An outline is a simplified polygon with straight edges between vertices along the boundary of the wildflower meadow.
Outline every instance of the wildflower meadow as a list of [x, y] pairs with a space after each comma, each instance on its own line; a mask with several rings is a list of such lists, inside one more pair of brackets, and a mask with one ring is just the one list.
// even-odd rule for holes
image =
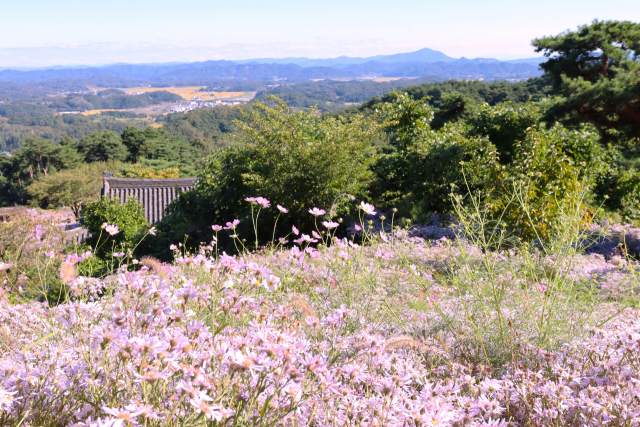
[[[255, 236], [238, 236], [239, 220], [211, 225], [215, 237], [191, 254], [182, 244], [173, 244], [174, 261], [166, 264], [150, 257], [135, 259], [132, 251], [115, 246], [63, 254], [51, 224], [13, 223], [23, 240], [15, 254], [29, 253], [29, 262], [1, 263], [4, 284], [0, 298], [0, 426], [592, 426], [635, 426], [640, 424], [640, 322], [637, 309], [638, 268], [625, 243], [626, 229], [606, 224], [586, 224], [578, 205], [562, 209], [563, 232], [534, 243], [521, 242], [474, 204], [456, 204], [456, 220], [447, 222], [435, 216], [430, 226], [398, 227], [392, 209], [386, 215], [364, 201], [357, 206], [359, 221], [349, 224], [317, 207], [308, 210], [310, 229], [292, 226], [287, 235], [261, 247], [257, 237], [261, 212], [268, 209], [284, 217], [288, 208], [259, 196], [246, 199], [251, 205]], [[88, 274], [96, 252], [110, 253], [109, 273], [97, 278]], [[218, 249], [217, 240], [223, 234], [236, 242], [238, 255], [230, 255]], [[118, 226], [104, 223], [104, 239], [120, 234]]]

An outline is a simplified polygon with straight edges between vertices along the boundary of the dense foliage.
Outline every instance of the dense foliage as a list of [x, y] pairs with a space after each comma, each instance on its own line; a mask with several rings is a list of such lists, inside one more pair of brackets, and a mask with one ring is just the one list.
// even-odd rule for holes
[[[164, 241], [183, 241], [182, 236], [187, 236], [191, 245], [210, 240], [213, 233], [211, 226], [229, 218], [241, 219], [242, 230], [250, 226], [253, 210], [245, 203], [246, 198], [260, 196], [278, 200], [289, 213], [284, 221], [296, 221], [303, 226], [309, 209], [316, 207], [335, 213], [347, 213], [345, 201], [365, 191], [371, 174], [369, 167], [374, 160], [371, 142], [378, 129], [374, 121], [360, 116], [350, 119], [318, 119], [312, 112], [292, 112], [283, 101], [273, 98], [277, 105], [273, 108], [258, 102], [247, 114], [244, 121], [235, 123], [239, 128], [242, 145], [217, 152], [208, 160], [195, 190], [184, 195], [169, 208], [169, 214], [157, 228], [163, 233], [157, 238]], [[264, 212], [260, 219], [265, 224], [274, 224], [277, 215]], [[168, 245], [158, 245], [163, 251]], [[265, 233], [260, 240], [270, 237]], [[269, 225], [261, 230], [273, 229]]]
[[557, 36], [534, 39], [533, 44], [538, 52], [543, 52], [549, 59], [540, 66], [552, 79], [555, 89], [564, 94], [564, 98], [556, 103], [547, 113], [550, 119], [566, 118], [574, 124], [586, 120], [594, 124], [605, 135], [623, 134], [626, 138], [640, 138], [640, 43], [640, 24], [627, 21], [596, 21], [591, 24], [579, 27], [577, 31], [568, 31]]

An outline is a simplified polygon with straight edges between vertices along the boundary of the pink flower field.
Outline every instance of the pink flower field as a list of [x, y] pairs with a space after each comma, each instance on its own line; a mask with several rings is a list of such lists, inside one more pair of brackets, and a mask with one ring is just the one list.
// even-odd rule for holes
[[[542, 247], [500, 247], [468, 234], [463, 221], [455, 227], [414, 228], [380, 227], [375, 234], [363, 221], [353, 238], [337, 239], [333, 234], [344, 225], [331, 221], [316, 230], [304, 230], [294, 247], [275, 245], [233, 257], [215, 250], [215, 240], [193, 255], [175, 247], [175, 262], [165, 265], [152, 258], [133, 260], [119, 255], [114, 273], [100, 279], [78, 276], [75, 269], [92, 256], [90, 252], [60, 261], [70, 298], [59, 304], [15, 299], [7, 284], [0, 299], [0, 426], [529, 426], [640, 426], [640, 321], [636, 307], [636, 263], [621, 252], [588, 255], [563, 239]], [[373, 206], [362, 203], [363, 214], [379, 222]], [[234, 233], [235, 221], [214, 231]], [[428, 233], [444, 236], [433, 240], [416, 236]], [[257, 199], [253, 201], [264, 208], [270, 202]]]

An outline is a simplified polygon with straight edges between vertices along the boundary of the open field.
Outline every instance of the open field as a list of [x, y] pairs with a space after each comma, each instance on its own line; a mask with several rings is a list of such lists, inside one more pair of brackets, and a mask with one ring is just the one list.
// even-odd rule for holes
[[[141, 86], [143, 87], [119, 88], [127, 94], [139, 94], [158, 91], [167, 91], [177, 95], [181, 96], [186, 100], [202, 100], [206, 101], [221, 100], [232, 100], [238, 98], [243, 98], [250, 97], [249, 100], [255, 96], [255, 92], [200, 92], [199, 90], [205, 87], [203, 86], [177, 87], [158, 88]], [[103, 90], [103, 88], [92, 88], [92, 90], [98, 91]]]

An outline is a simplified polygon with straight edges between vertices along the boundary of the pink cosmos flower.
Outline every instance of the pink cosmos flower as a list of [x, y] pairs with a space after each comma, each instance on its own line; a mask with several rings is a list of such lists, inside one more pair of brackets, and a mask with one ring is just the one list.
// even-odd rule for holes
[[123, 252], [119, 252], [117, 253], [112, 253], [113, 257], [120, 258], [124, 256], [126, 254]]
[[211, 226], [212, 230], [213, 230], [217, 232], [222, 230], [225, 228], [219, 225], [213, 225]]
[[362, 201], [359, 207], [361, 209], [367, 214], [370, 215], [372, 215], [376, 213], [374, 206], [370, 204], [368, 204], [363, 201]]
[[45, 251], [44, 254], [46, 257], [51, 258], [55, 255], [55, 252], [53, 251]]
[[296, 225], [292, 226], [292, 231], [295, 235], [299, 235], [299, 230], [294, 226]]
[[277, 207], [282, 213], [287, 213], [289, 212], [288, 209], [287, 209], [282, 206], [278, 204]]
[[149, 234], [153, 235], [154, 236], [155, 236], [157, 231], [156, 228], [157, 227], [151, 227], [149, 230]]
[[13, 263], [8, 263], [0, 262], [0, 270], [6, 270], [12, 267], [13, 265]]
[[240, 222], [240, 220], [238, 219], [236, 219], [232, 222], [227, 222], [226, 225], [225, 229], [235, 229]]
[[312, 231], [313, 238], [314, 237], [318, 239], [322, 238], [321, 237], [316, 231]]
[[360, 231], [362, 230], [361, 226], [360, 226], [356, 224], [354, 227], [356, 231]]
[[320, 216], [325, 214], [326, 212], [325, 210], [319, 209], [314, 207], [314, 208], [309, 210], [309, 213], [315, 216]]
[[330, 229], [335, 228], [339, 226], [339, 223], [328, 221], [323, 221], [322, 223], [326, 228]]
[[64, 261], [68, 264], [74, 265], [78, 263], [79, 262], [83, 261], [83, 258], [76, 253], [74, 253], [72, 254], [67, 256], [66, 261]]
[[256, 198], [256, 202], [264, 208], [269, 208], [270, 206], [270, 201], [265, 198], [261, 197], [257, 197], [259, 198]]
[[119, 229], [116, 225], [109, 225], [109, 224], [105, 226], [105, 231], [112, 236], [113, 236], [119, 233], [120, 230]]

